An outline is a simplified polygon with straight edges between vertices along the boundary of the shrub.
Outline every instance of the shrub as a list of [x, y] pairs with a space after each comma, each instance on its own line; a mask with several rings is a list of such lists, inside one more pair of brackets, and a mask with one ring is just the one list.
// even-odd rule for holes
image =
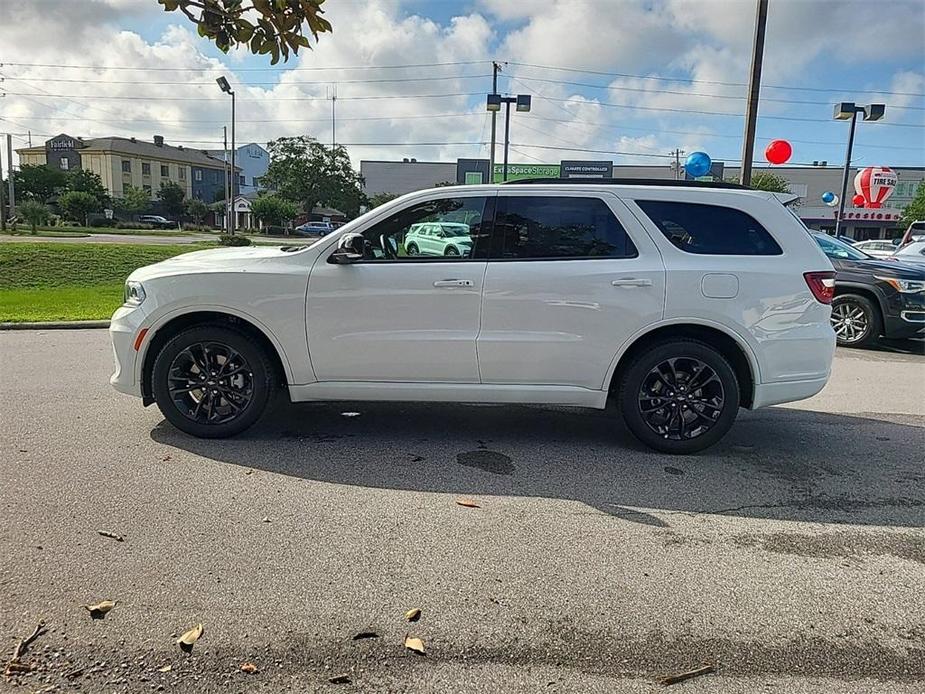
[[265, 233], [269, 235], [281, 236], [286, 234], [286, 230], [284, 227], [277, 225], [271, 225], [264, 227]]
[[50, 213], [48, 207], [40, 202], [32, 200], [26, 200], [19, 205], [18, 209], [18, 213], [24, 220], [30, 224], [32, 234], [36, 234], [37, 226], [43, 224], [47, 223]]
[[233, 235], [223, 234], [219, 236], [219, 244], [223, 246], [248, 246], [252, 245], [251, 240], [245, 236], [241, 235]]
[[141, 223], [126, 221], [118, 221], [115, 225], [117, 229], [125, 229], [148, 230], [153, 229], [153, 225]]

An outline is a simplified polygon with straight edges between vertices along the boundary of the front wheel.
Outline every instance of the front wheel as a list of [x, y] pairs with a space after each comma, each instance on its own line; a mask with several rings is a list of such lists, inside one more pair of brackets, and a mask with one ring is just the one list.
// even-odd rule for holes
[[852, 347], [859, 347], [869, 345], [878, 338], [880, 318], [879, 312], [874, 303], [864, 296], [853, 294], [843, 294], [834, 298], [832, 306], [831, 322], [836, 334], [836, 341], [839, 346]]
[[413, 242], [406, 247], [406, 252], [408, 256], [417, 256], [419, 253], [419, 249]]
[[266, 407], [275, 383], [274, 369], [263, 347], [247, 333], [219, 325], [202, 325], [185, 330], [169, 340], [156, 356], [152, 376], [152, 390], [159, 408], [168, 421], [182, 431], [201, 438], [223, 438], [238, 434], [256, 422]]
[[734, 370], [724, 356], [708, 344], [688, 339], [678, 339], [656, 344], [637, 356], [624, 372], [618, 397], [623, 417], [630, 431], [647, 446], [664, 453], [683, 454], [698, 452], [718, 442], [731, 427], [737, 414], [740, 399], [739, 386]]

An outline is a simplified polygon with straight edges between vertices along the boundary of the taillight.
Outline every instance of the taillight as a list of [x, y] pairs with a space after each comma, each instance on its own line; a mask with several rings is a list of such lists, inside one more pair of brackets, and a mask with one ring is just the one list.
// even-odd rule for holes
[[836, 273], [832, 271], [821, 271], [819, 272], [810, 272], [804, 273], [805, 280], [814, 297], [820, 302], [824, 304], [831, 304], [834, 296], [835, 282], [835, 277]]

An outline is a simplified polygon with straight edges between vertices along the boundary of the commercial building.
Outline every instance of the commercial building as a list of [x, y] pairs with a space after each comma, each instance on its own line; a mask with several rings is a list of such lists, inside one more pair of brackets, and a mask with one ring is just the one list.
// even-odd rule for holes
[[[239, 189], [241, 194], [256, 193], [260, 186], [260, 180], [266, 175], [269, 164], [269, 154], [265, 148], [255, 143], [248, 143], [237, 148], [235, 152], [235, 165], [239, 170]], [[214, 149], [206, 151], [210, 156], [221, 160], [230, 162], [230, 150]]]
[[[401, 161], [361, 161], [361, 170], [367, 195], [371, 196], [382, 193], [401, 194], [446, 183], [477, 184], [489, 181], [489, 161], [485, 159], [459, 159], [455, 162], [431, 162], [406, 159]], [[855, 208], [852, 204], [853, 180], [858, 169], [852, 168], [849, 173], [849, 187], [841, 233], [856, 239], [891, 238], [899, 236], [901, 210], [914, 196], [917, 188], [925, 178], [925, 167], [893, 167], [899, 182], [882, 209]], [[837, 208], [822, 204], [821, 195], [826, 192], [840, 193], [843, 170], [840, 166], [779, 166], [754, 168], [753, 173], [768, 171], [788, 181], [790, 192], [800, 197], [794, 210], [810, 228], [831, 231], [835, 228]], [[600, 160], [580, 161], [566, 160], [556, 164], [508, 164], [508, 179], [595, 177], [674, 179], [676, 174], [669, 166], [614, 165], [612, 161]], [[709, 179], [739, 179], [739, 166], [728, 166], [721, 162], [714, 162]], [[492, 180], [497, 182], [502, 179], [502, 165], [495, 164]]]
[[111, 198], [121, 198], [129, 186], [144, 190], [154, 197], [161, 184], [171, 181], [183, 187], [187, 198], [196, 198], [208, 203], [224, 198], [225, 163], [204, 151], [166, 144], [163, 137], [155, 135], [151, 142], [130, 138], [113, 137], [83, 138], [60, 134], [39, 146], [16, 149], [21, 165], [47, 165], [65, 170], [84, 169], [98, 174]]

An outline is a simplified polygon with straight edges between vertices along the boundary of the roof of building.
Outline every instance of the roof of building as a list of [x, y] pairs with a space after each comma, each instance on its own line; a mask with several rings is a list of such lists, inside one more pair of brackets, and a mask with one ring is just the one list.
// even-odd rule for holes
[[[111, 151], [146, 158], [176, 161], [198, 166], [213, 168], [224, 168], [224, 161], [210, 155], [204, 150], [166, 144], [156, 144], [152, 141], [147, 141], [135, 138], [112, 137], [84, 138], [73, 138], [81, 143], [80, 150], [96, 150]], [[35, 147], [16, 149], [18, 153], [33, 153], [45, 151], [45, 144]]]

